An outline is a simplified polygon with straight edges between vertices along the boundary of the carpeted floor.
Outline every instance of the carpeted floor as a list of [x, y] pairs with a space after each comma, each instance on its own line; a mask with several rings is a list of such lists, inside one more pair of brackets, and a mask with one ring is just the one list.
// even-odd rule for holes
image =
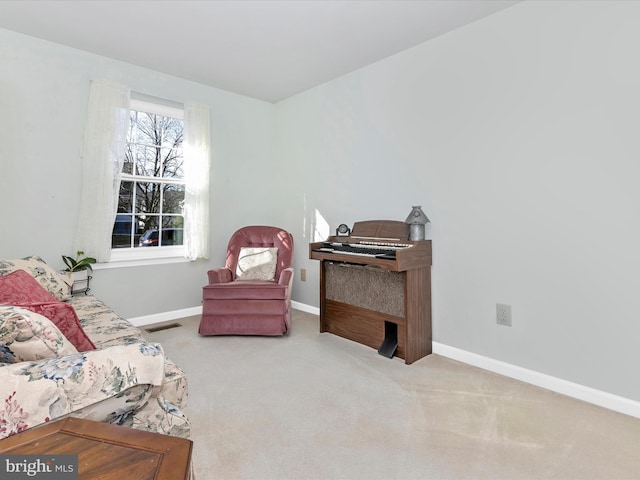
[[186, 411], [191, 420], [196, 480], [275, 479], [640, 479], [640, 419], [629, 417], [432, 354], [408, 367], [398, 358], [389, 360], [371, 349], [329, 334], [319, 334], [317, 316], [295, 310], [291, 335], [284, 337], [200, 337], [197, 333], [199, 316], [180, 320], [181, 327], [145, 334], [150, 340], [161, 342], [167, 355], [186, 371], [190, 384], [189, 404]]

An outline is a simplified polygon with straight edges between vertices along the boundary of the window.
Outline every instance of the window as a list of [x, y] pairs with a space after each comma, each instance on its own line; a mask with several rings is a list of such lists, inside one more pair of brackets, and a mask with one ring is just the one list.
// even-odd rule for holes
[[184, 254], [184, 233], [185, 182], [183, 148], [184, 126], [182, 109], [131, 99], [130, 122], [119, 192], [117, 213], [112, 232], [112, 259], [118, 260], [180, 256]]

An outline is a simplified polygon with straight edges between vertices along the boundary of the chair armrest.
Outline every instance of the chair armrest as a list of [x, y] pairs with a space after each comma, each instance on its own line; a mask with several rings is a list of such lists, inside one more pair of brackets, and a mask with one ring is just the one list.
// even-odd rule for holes
[[[64, 356], [36, 361], [27, 361], [0, 367], [0, 402], [4, 403], [3, 421], [0, 427], [0, 439], [62, 416], [81, 411], [108, 399], [119, 397], [130, 411], [143, 407], [154, 387], [160, 387], [164, 379], [164, 352], [159, 344], [139, 343], [127, 345], [121, 345]], [[133, 388], [139, 398], [134, 399], [125, 393]]]
[[293, 267], [289, 267], [282, 270], [278, 281], [278, 284], [283, 285], [289, 288], [291, 287], [293, 279], [294, 271]]
[[208, 271], [208, 284], [224, 283], [228, 283], [232, 281], [232, 274], [231, 270], [225, 267], [221, 267], [223, 268], [219, 268], [213, 269]]

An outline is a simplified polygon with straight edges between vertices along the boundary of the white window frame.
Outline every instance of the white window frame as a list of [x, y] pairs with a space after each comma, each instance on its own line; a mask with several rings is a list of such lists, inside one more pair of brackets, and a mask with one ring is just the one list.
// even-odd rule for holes
[[[111, 262], [124, 262], [147, 261], [167, 259], [178, 259], [186, 261], [185, 256], [184, 238], [183, 245], [177, 246], [161, 246], [149, 248], [138, 247], [122, 248], [111, 248]], [[139, 111], [180, 119], [184, 121], [184, 110], [180, 108], [139, 99], [131, 98], [130, 103], [130, 110]], [[122, 173], [121, 181], [127, 181], [144, 179], [144, 177], [127, 174]], [[184, 183], [169, 180], [162, 183]], [[188, 161], [185, 157], [184, 161]]]

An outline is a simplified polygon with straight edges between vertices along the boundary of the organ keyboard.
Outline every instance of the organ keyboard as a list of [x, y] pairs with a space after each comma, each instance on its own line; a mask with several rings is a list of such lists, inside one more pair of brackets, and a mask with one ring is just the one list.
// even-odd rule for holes
[[397, 271], [403, 271], [430, 265], [431, 259], [431, 241], [408, 241], [408, 225], [403, 222], [393, 221], [364, 221], [355, 223], [351, 235], [347, 237], [331, 236], [326, 241], [310, 243], [310, 258], [322, 261], [327, 260], [350, 263], [373, 265], [386, 270]]
[[396, 259], [396, 250], [412, 247], [408, 244], [395, 244], [387, 242], [368, 242], [348, 243], [332, 241], [323, 242], [323, 246], [315, 250], [329, 252], [360, 256], [381, 258], [386, 259]]

